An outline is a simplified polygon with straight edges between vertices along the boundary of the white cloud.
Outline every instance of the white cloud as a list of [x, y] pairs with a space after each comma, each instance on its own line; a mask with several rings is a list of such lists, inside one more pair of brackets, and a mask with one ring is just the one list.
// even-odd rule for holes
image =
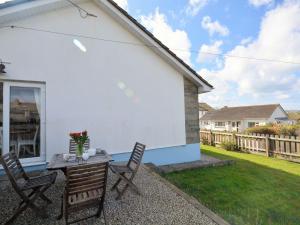
[[210, 17], [208, 16], [203, 17], [203, 18], [201, 23], [202, 27], [208, 31], [210, 36], [214, 35], [216, 33], [220, 34], [222, 36], [227, 36], [229, 33], [229, 29], [227, 27], [220, 24], [219, 21], [212, 21]]
[[128, 10], [128, 1], [126, 0], [114, 0], [119, 6], [125, 10]]
[[246, 45], [252, 41], [252, 37], [248, 37], [243, 39], [242, 39], [240, 43], [242, 45]]
[[0, 0], [0, 4], [10, 1], [13, 1], [11, 0]]
[[187, 6], [186, 10], [186, 14], [192, 16], [196, 16], [200, 10], [206, 6], [209, 2], [211, 0], [189, 0], [188, 6]]
[[[249, 99], [253, 98], [259, 101], [263, 101], [267, 99], [272, 102], [289, 98], [300, 95], [299, 87], [300, 83], [300, 64], [295, 64], [250, 60], [226, 57], [224, 61], [224, 65], [222, 69], [215, 71], [210, 71], [202, 75], [210, 81], [214, 86], [214, 82], [231, 84], [231, 88], [226, 96], [237, 96]], [[245, 56], [253, 58], [262, 58], [296, 62], [300, 62], [300, 16], [300, 1], [289, 0], [267, 12], [262, 20], [259, 33], [258, 38], [245, 45], [238, 45], [226, 54], [237, 56]], [[223, 99], [224, 103], [220, 100], [216, 103], [226, 105], [224, 94], [217, 91], [211, 95], [216, 95]]]
[[[222, 47], [223, 41], [216, 41], [210, 45], [203, 44], [200, 48], [199, 53], [197, 58], [197, 62], [201, 63], [206, 62], [211, 62], [217, 59], [218, 57], [217, 53], [218, 54], [222, 53], [222, 50], [220, 49], [221, 45]], [[214, 53], [212, 54], [206, 54], [208, 53]]]
[[148, 29], [163, 43], [167, 46], [178, 56], [188, 64], [191, 65], [191, 51], [190, 53], [191, 46], [191, 42], [189, 39], [188, 34], [184, 30], [174, 29], [167, 23], [167, 19], [165, 15], [159, 12], [159, 9], [157, 8], [154, 13], [147, 16], [141, 16], [141, 23]]
[[274, 2], [272, 1], [274, 0], [248, 0], [250, 4], [256, 7], [259, 7], [263, 5], [268, 5]]

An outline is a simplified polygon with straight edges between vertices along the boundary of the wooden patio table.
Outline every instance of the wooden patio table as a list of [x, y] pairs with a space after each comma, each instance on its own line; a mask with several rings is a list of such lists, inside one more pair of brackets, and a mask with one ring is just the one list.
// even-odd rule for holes
[[72, 166], [74, 166], [82, 164], [86, 164], [103, 163], [107, 163], [111, 161], [113, 161], [111, 156], [104, 150], [97, 150], [97, 152], [95, 156], [91, 156], [87, 161], [82, 160], [76, 161], [65, 161], [63, 158], [63, 154], [55, 154], [52, 158], [47, 167], [48, 170], [61, 170], [64, 172], [65, 172], [67, 167]]
[[[52, 158], [47, 167], [48, 170], [61, 170], [66, 174], [67, 167], [72, 166], [80, 165], [85, 164], [104, 163], [108, 163], [111, 161], [113, 161], [111, 156], [104, 150], [97, 150], [97, 152], [95, 156], [91, 156], [87, 161], [82, 160], [78, 161], [65, 161], [63, 158], [63, 154], [55, 154]], [[58, 220], [63, 218], [63, 211], [61, 208], [61, 213], [57, 218]], [[63, 205], [60, 206], [63, 207]]]

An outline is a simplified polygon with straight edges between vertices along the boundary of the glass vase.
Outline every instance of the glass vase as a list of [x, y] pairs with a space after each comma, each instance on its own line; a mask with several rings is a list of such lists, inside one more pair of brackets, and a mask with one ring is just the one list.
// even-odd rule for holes
[[77, 144], [76, 155], [77, 158], [81, 158], [83, 153], [83, 145], [81, 144]]

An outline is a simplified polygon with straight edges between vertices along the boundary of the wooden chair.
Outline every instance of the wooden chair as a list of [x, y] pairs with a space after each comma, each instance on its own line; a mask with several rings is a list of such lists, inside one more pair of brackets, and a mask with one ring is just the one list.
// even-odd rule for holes
[[7, 175], [14, 189], [21, 198], [22, 201], [20, 202], [18, 207], [12, 217], [4, 224], [12, 224], [15, 219], [25, 210], [29, 207], [33, 209], [37, 214], [43, 217], [46, 217], [46, 213], [38, 207], [34, 202], [39, 198], [45, 201], [49, 204], [53, 202], [45, 196], [44, 193], [51, 185], [55, 183], [57, 173], [55, 172], [46, 175], [34, 177], [29, 177], [25, 172], [15, 152], [14, 151], [1, 156], [0, 155], [0, 160]]
[[[68, 167], [66, 172], [67, 176], [66, 186], [62, 203], [62, 212], [64, 210], [65, 220], [66, 224], [76, 223], [83, 220], [93, 217], [99, 217], [103, 211], [103, 216], [106, 225], [106, 220], [104, 208], [104, 204], [106, 189], [107, 177], [108, 163], [98, 163], [96, 164], [85, 164], [76, 166]], [[96, 214], [87, 217], [69, 221], [69, 215], [71, 212], [75, 212], [92, 207], [97, 207], [98, 209]]]
[[[137, 142], [134, 147], [133, 151], [127, 165], [116, 165], [112, 164], [108, 166], [114, 174], [115, 173], [118, 177], [118, 179], [111, 189], [112, 190], [116, 190], [118, 194], [116, 198], [118, 201], [129, 187], [131, 187], [137, 194], [141, 194], [135, 184], [133, 184], [133, 180], [138, 169], [141, 163], [142, 159], [146, 146], [142, 144]], [[125, 181], [125, 185], [121, 191], [118, 187], [121, 181]]]
[[31, 155], [32, 153], [35, 158], [37, 155], [36, 149], [38, 134], [39, 136], [39, 126], [36, 126], [33, 138], [23, 137], [20, 135], [18, 136], [17, 145], [17, 154], [18, 158], [22, 147], [23, 146], [32, 146], [33, 150], [33, 152], [29, 152]]
[[[70, 139], [69, 148], [69, 153], [74, 154], [76, 153], [77, 145], [73, 139]], [[91, 148], [90, 147], [90, 139], [88, 139], [84, 144], [84, 148], [87, 149]]]

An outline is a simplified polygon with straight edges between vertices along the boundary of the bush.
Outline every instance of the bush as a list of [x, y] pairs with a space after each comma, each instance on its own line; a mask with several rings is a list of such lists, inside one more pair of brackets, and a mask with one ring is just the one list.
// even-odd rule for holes
[[293, 125], [275, 124], [270, 124], [268, 125], [255, 127], [249, 128], [246, 131], [247, 134], [255, 133], [259, 134], [272, 135], [278, 135], [293, 136], [297, 136], [297, 131], [299, 128], [299, 126], [297, 125]]
[[280, 127], [279, 131], [280, 135], [291, 136], [295, 136], [297, 135], [296, 130], [297, 132], [297, 127], [292, 125], [288, 125], [284, 126], [280, 126]]
[[209, 145], [210, 144], [208, 138], [204, 137], [201, 138], [201, 143], [205, 145]]
[[221, 147], [226, 150], [229, 151], [238, 151], [238, 146], [232, 141], [224, 141], [221, 143]]
[[256, 133], [258, 134], [262, 134], [275, 135], [279, 133], [279, 131], [277, 131], [275, 127], [271, 126], [260, 126], [256, 127], [248, 128], [246, 131], [247, 134]]

